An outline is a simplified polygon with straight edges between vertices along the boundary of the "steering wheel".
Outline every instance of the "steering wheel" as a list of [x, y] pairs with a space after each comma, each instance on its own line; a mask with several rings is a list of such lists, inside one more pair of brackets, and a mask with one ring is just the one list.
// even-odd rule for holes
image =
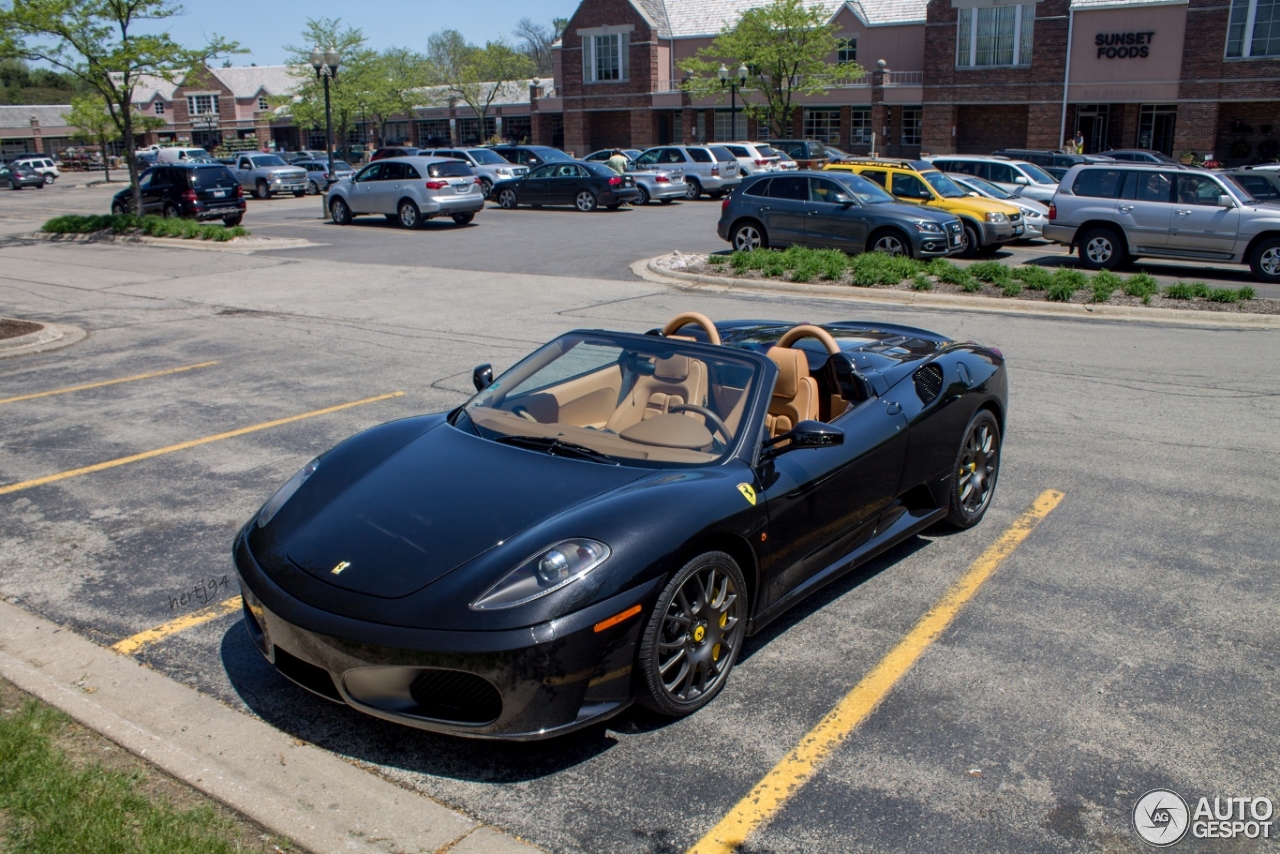
[[536, 418], [532, 415], [526, 407], [522, 405], [516, 405], [511, 410], [512, 413], [524, 419], [535, 423], [539, 423]]
[[662, 329], [662, 335], [667, 338], [685, 325], [691, 322], [700, 326], [706, 333], [710, 344], [718, 345], [722, 343], [717, 329], [712, 321], [703, 314], [696, 312], [682, 312], [670, 320]]
[[669, 407], [667, 413], [674, 413], [684, 411], [690, 411], [702, 416], [709, 426], [713, 429], [713, 433], [718, 433], [723, 436], [727, 445], [733, 439], [727, 427], [720, 417], [708, 408], [699, 405], [689, 404], [676, 404]]
[[830, 356], [842, 352], [834, 338], [825, 330], [817, 326], [802, 324], [789, 329], [779, 340], [775, 346], [782, 348], [790, 348], [796, 341], [807, 337], [814, 338], [821, 342]]

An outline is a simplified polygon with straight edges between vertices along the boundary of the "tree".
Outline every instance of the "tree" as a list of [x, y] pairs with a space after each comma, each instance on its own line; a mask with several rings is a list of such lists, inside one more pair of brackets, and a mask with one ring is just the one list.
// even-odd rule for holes
[[411, 115], [414, 108], [424, 99], [423, 90], [429, 83], [428, 65], [424, 56], [410, 49], [393, 47], [385, 50], [376, 57], [368, 75], [369, 99], [374, 108], [368, 111], [378, 119], [380, 139], [385, 136], [385, 124], [392, 116]]
[[[108, 144], [121, 139], [121, 131], [100, 98], [94, 95], [73, 98], [70, 111], [62, 115], [68, 126], [75, 129], [74, 138], [88, 144], [97, 145], [102, 153], [105, 180], [110, 182]], [[158, 117], [139, 113], [134, 116], [134, 128], [143, 132], [165, 126], [166, 122]]]
[[726, 93], [717, 76], [722, 62], [735, 78], [738, 66], [745, 64], [749, 71], [747, 82], [741, 95], [744, 113], [769, 127], [774, 136], [786, 136], [797, 96], [821, 93], [830, 86], [854, 81], [864, 75], [857, 63], [837, 64], [830, 61], [839, 46], [838, 26], [828, 22], [828, 13], [818, 6], [806, 7], [801, 0], [775, 0], [771, 4], [747, 10], [733, 26], [726, 24], [714, 41], [693, 57], [681, 61], [678, 66], [690, 75], [685, 84], [686, 90], [695, 98], [724, 97]]
[[446, 30], [432, 35], [428, 40], [427, 61], [431, 81], [442, 98], [462, 101], [472, 108], [478, 119], [482, 136], [489, 109], [498, 96], [504, 93], [514, 81], [527, 80], [536, 72], [536, 65], [531, 58], [501, 41], [489, 41], [483, 48], [467, 43], [461, 34], [455, 30]]
[[147, 74], [177, 83], [191, 70], [202, 66], [215, 56], [240, 51], [237, 44], [214, 36], [199, 48], [187, 48], [174, 41], [167, 32], [139, 32], [163, 29], [163, 21], [183, 11], [173, 0], [14, 0], [0, 11], [0, 55], [42, 62], [78, 78], [101, 99], [124, 140], [129, 172], [134, 189], [135, 210], [141, 210], [135, 139], [137, 113], [133, 108], [133, 96], [140, 79]]
[[325, 103], [323, 81], [319, 79], [310, 63], [310, 53], [314, 46], [335, 48], [340, 53], [341, 63], [337, 80], [331, 81], [330, 96], [333, 121], [338, 139], [345, 141], [357, 122], [371, 114], [377, 116], [383, 110], [375, 84], [378, 53], [366, 46], [366, 39], [361, 30], [343, 25], [341, 19], [333, 18], [307, 19], [300, 46], [285, 46], [290, 55], [287, 61], [291, 75], [298, 81], [296, 93], [274, 99], [275, 106], [286, 105], [298, 128], [325, 128]]
[[536, 75], [540, 77], [552, 77], [554, 72], [552, 49], [555, 42], [560, 39], [568, 24], [568, 18], [554, 18], [550, 25], [535, 23], [532, 19], [525, 17], [518, 22], [513, 34], [520, 41], [519, 50], [535, 62]]

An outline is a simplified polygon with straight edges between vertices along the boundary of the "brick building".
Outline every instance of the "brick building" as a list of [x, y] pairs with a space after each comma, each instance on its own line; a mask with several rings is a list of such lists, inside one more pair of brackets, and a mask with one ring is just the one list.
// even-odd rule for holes
[[[1056, 148], [1080, 131], [1088, 152], [1124, 147], [1152, 148], [1176, 155], [1189, 150], [1235, 164], [1277, 159], [1280, 135], [1280, 0], [818, 0], [840, 33], [843, 46], [832, 62], [856, 61], [869, 71], [862, 81], [799, 100], [791, 133], [821, 140], [854, 152], [867, 152], [874, 134], [878, 150], [895, 155], [957, 152], [986, 153], [999, 148]], [[605, 146], [642, 147], [662, 143], [728, 140], [731, 124], [727, 98], [692, 101], [680, 88], [679, 61], [711, 43], [718, 31], [760, 0], [582, 0], [556, 50], [556, 97], [535, 102], [534, 137], [550, 143], [552, 127], [562, 127], [564, 148], [582, 154]], [[739, 138], [765, 135], [739, 117]]]

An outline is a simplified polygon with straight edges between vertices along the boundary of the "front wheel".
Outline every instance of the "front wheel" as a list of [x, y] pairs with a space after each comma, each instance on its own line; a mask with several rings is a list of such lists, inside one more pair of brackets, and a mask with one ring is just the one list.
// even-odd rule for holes
[[501, 208], [509, 210], [513, 210], [517, 208], [518, 204], [518, 199], [514, 190], [510, 189], [504, 189], [499, 194], [498, 199], [498, 203]]
[[352, 211], [344, 200], [340, 197], [333, 200], [330, 205], [330, 210], [332, 221], [337, 224], [342, 225], [346, 225], [350, 224], [353, 218]]
[[454, 214], [451, 217], [454, 223], [460, 226], [469, 224], [474, 220], [475, 216], [474, 212], [466, 212]]
[[112, 215], [121, 216], [128, 214], [128, 208], [122, 202], [117, 202], [112, 205]]
[[637, 655], [637, 701], [648, 710], [674, 717], [688, 715], [708, 704], [722, 689], [739, 654], [746, 626], [747, 596], [745, 580], [735, 560], [725, 552], [713, 551], [697, 556], [682, 567], [664, 588], [645, 626]]
[[911, 256], [910, 245], [901, 233], [893, 230], [887, 230], [873, 234], [868, 244], [867, 251], [880, 252], [892, 256]]
[[767, 235], [763, 226], [754, 221], [747, 221], [735, 225], [730, 236], [730, 242], [735, 251], [742, 251], [747, 252], [768, 248]]
[[597, 206], [597, 200], [595, 195], [591, 191], [583, 190], [576, 195], [575, 202], [575, 207], [582, 212], [591, 212], [595, 210]]
[[1126, 257], [1126, 250], [1117, 233], [1109, 228], [1094, 228], [1084, 234], [1079, 242], [1078, 253], [1081, 265], [1089, 269], [1100, 269], [1115, 270], [1122, 265]]
[[976, 227], [968, 222], [963, 222], [963, 242], [960, 257], [967, 258], [971, 258], [976, 256], [982, 251], [982, 246], [978, 230]]
[[46, 174], [43, 176], [44, 184], [49, 185], [53, 184], [55, 180], [55, 176], [51, 174]]
[[1252, 254], [1249, 261], [1251, 272], [1259, 281], [1271, 284], [1280, 284], [1280, 238], [1269, 238], [1259, 242]]
[[650, 197], [648, 192], [643, 185], [637, 184], [637, 195], [634, 201], [634, 205], [638, 206], [647, 205], [650, 201]]
[[981, 520], [990, 504], [999, 472], [1001, 438], [999, 424], [991, 412], [984, 409], [975, 414], [967, 426], [953, 469], [955, 477], [950, 490], [950, 508], [946, 521], [953, 527], [962, 529], [974, 526]]
[[179, 212], [176, 207], [171, 204], [167, 204], [163, 207], [162, 216], [167, 219], [179, 218]]
[[268, 200], [271, 196], [271, 192], [268, 185], [265, 181], [259, 180], [255, 187], [255, 197], [261, 200]]
[[410, 229], [416, 229], [422, 224], [423, 220], [419, 209], [415, 203], [409, 200], [403, 200], [398, 209], [398, 219], [399, 223], [403, 228]]

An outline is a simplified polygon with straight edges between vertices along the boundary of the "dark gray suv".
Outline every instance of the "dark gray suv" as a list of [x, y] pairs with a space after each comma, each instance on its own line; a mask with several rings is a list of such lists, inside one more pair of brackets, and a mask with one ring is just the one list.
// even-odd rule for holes
[[747, 178], [724, 202], [716, 232], [738, 250], [798, 245], [815, 248], [835, 248], [853, 254], [871, 250], [920, 258], [942, 257], [963, 251], [963, 231], [961, 221], [952, 214], [896, 201], [894, 197], [873, 182], [852, 173], [799, 171], [791, 173], [767, 173]]

